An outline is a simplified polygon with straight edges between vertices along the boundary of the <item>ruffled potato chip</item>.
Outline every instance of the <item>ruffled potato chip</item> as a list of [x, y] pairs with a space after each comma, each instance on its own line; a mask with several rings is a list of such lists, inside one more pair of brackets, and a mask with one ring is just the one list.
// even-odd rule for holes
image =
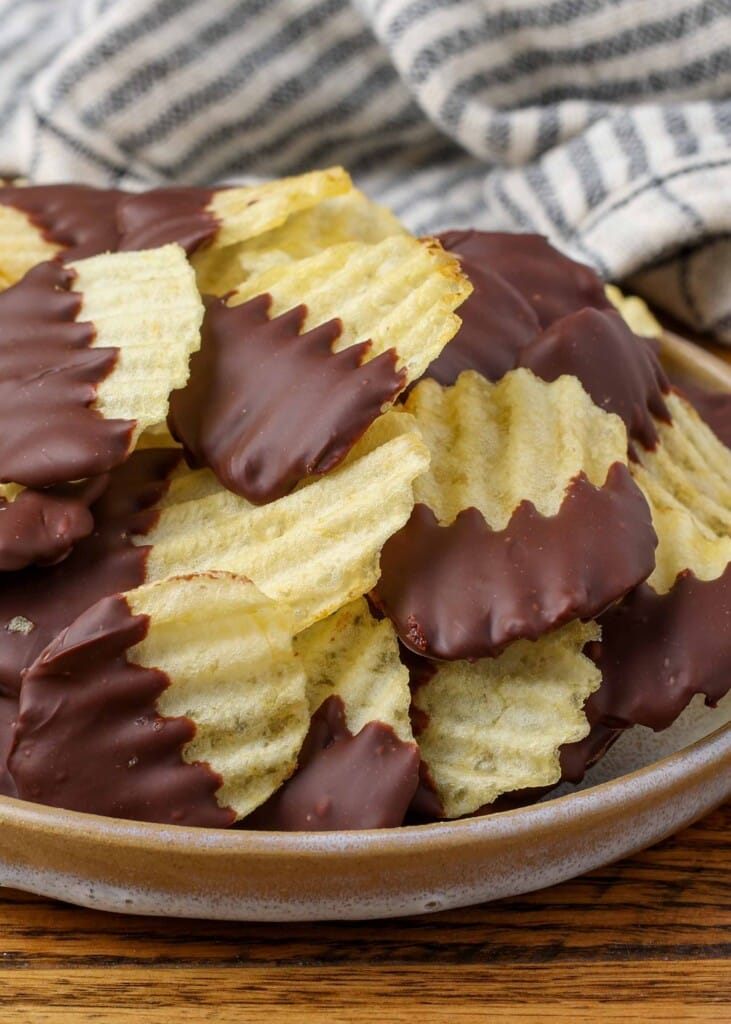
[[189, 357], [199, 346], [203, 308], [192, 271], [181, 248], [175, 244], [153, 250], [105, 255], [70, 264], [76, 276], [73, 288], [83, 296], [78, 320], [90, 320], [95, 326], [94, 348], [118, 348], [119, 357], [111, 374], [98, 385], [95, 406], [104, 417], [137, 421], [132, 438], [132, 448], [143, 431], [165, 423], [170, 392], [187, 382]]
[[221, 487], [207, 470], [195, 472], [174, 479], [164, 500], [157, 525], [138, 543], [151, 545], [147, 563], [148, 581], [182, 573], [221, 570], [247, 575], [267, 596], [292, 606], [298, 632], [369, 590], [378, 578], [378, 558], [385, 540], [404, 524], [413, 506], [413, 481], [428, 465], [429, 455], [411, 417], [391, 412], [377, 421], [372, 438], [369, 430], [339, 469], [276, 501], [257, 507]]
[[359, 598], [298, 635], [295, 640], [295, 650], [302, 662], [307, 679], [307, 697], [311, 715], [331, 696], [340, 697], [344, 706], [347, 726], [354, 735], [370, 722], [380, 722], [391, 726], [398, 737], [405, 742], [414, 742], [409, 717], [410, 694], [408, 669], [400, 661], [398, 642], [391, 623], [386, 619], [378, 621], [372, 614], [365, 599]]
[[415, 417], [433, 457], [429, 471], [415, 482], [416, 505], [408, 524], [385, 544], [381, 559], [381, 577], [374, 591], [375, 600], [393, 621], [405, 646], [431, 657], [453, 660], [493, 657], [515, 639], [532, 639], [573, 619], [594, 617], [648, 576], [654, 565], [655, 539], [649, 509], [628, 471], [626, 430], [620, 419], [597, 408], [574, 377], [565, 376], [547, 384], [527, 370], [518, 368], [493, 385], [472, 371], [463, 372], [451, 389], [425, 379], [411, 393], [405, 407]]
[[265, 293], [272, 296], [270, 315], [274, 317], [300, 305], [306, 295], [307, 314], [302, 328], [308, 330], [337, 318], [344, 329], [333, 346], [335, 352], [360, 342], [371, 341], [367, 360], [395, 347], [399, 357], [397, 365], [406, 367], [408, 381], [417, 379], [458, 329], [460, 320], [454, 312], [473, 288], [462, 274], [457, 260], [432, 239], [417, 240], [407, 235], [394, 235], [372, 245], [351, 242], [333, 246], [314, 256], [254, 274], [238, 286], [229, 300], [229, 305], [237, 305]]
[[311, 723], [298, 760], [297, 770], [283, 786], [247, 823], [250, 827], [283, 830], [341, 830], [400, 826], [418, 787], [420, 755], [409, 724], [409, 674], [400, 661], [397, 639], [388, 620], [376, 621], [364, 599], [358, 599], [296, 637], [295, 648], [306, 673]]
[[[26, 672], [10, 766], [20, 794], [57, 806], [143, 820], [221, 826], [244, 816], [265, 800], [293, 770], [309, 722], [304, 675], [291, 647], [291, 614], [262, 595], [249, 581], [223, 573], [171, 579], [105, 598], [87, 610], [53, 641]], [[47, 772], [47, 757], [52, 754], [55, 772]]]
[[315, 205], [291, 214], [282, 225], [240, 243], [222, 248], [204, 248], [195, 253], [192, 260], [201, 292], [223, 296], [251, 274], [260, 273], [270, 268], [310, 257], [334, 245], [356, 241], [373, 244], [393, 235], [405, 235], [406, 230], [389, 210], [371, 201], [359, 190], [353, 189], [345, 194], [323, 199]]
[[60, 244], [48, 241], [39, 227], [33, 224], [28, 214], [9, 205], [0, 204], [0, 289], [7, 288], [21, 279], [27, 271], [39, 263], [53, 259], [64, 250]]
[[589, 733], [589, 724], [583, 711], [584, 701], [600, 685], [600, 671], [581, 651], [587, 642], [598, 639], [599, 631], [594, 623], [573, 622], [533, 642], [521, 640], [511, 645], [498, 658], [435, 664], [432, 677], [416, 687], [413, 700], [423, 726], [416, 739], [446, 817], [456, 817], [474, 812], [501, 795], [525, 788], [551, 786], [560, 780], [559, 747], [580, 740]]
[[690, 404], [678, 394], [671, 393], [666, 400], [673, 420], [670, 424], [656, 422], [660, 441], [654, 450], [638, 449], [639, 463], [632, 466], [632, 473], [651, 506], [654, 526], [659, 538], [655, 569], [648, 582], [659, 593], [669, 592], [679, 572], [689, 568], [701, 581], [718, 578], [731, 560], [731, 452], [700, 418]]
[[637, 296], [624, 294], [616, 285], [609, 284], [605, 286], [605, 294], [621, 315], [627, 324], [634, 333], [643, 337], [660, 338], [663, 332], [661, 325], [654, 316], [645, 302]]

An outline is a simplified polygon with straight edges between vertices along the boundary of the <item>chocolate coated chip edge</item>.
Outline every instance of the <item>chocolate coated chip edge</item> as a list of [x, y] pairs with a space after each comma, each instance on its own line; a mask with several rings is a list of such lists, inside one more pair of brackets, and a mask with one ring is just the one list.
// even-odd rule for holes
[[333, 353], [332, 346], [343, 330], [336, 319], [301, 334], [308, 309], [301, 305], [271, 320], [268, 313], [272, 298], [263, 294], [243, 304], [229, 308], [223, 300], [207, 299], [201, 347], [190, 359], [190, 378], [185, 388], [172, 392], [168, 424], [173, 435], [182, 443], [191, 466], [209, 466], [226, 488], [259, 505], [287, 495], [301, 479], [335, 469], [369, 426], [405, 385], [405, 370], [396, 371], [396, 352], [392, 349], [363, 364], [369, 345], [368, 341]]
[[572, 481], [556, 516], [542, 517], [530, 502], [521, 502], [503, 531], [492, 531], [477, 508], [464, 509], [450, 526], [441, 526], [430, 508], [417, 503], [408, 523], [385, 543], [381, 556], [381, 577], [372, 595], [377, 605], [389, 616], [405, 646], [430, 658], [454, 660], [495, 656], [515, 639], [533, 639], [573, 618], [592, 619], [652, 573], [657, 540], [647, 503], [623, 464], [614, 463], [602, 488], [594, 487], [582, 473]]
[[105, 597], [79, 617], [50, 644], [24, 675], [17, 719], [8, 765], [20, 798], [68, 809], [134, 820], [211, 827], [228, 827], [236, 816], [231, 808], [220, 808], [214, 796], [223, 781], [207, 764], [183, 762], [181, 749], [195, 735], [195, 724], [185, 717], [167, 718], [157, 713], [156, 700], [171, 683], [164, 672], [129, 662], [126, 651], [146, 637], [149, 626], [148, 616], [132, 614], [123, 595]]

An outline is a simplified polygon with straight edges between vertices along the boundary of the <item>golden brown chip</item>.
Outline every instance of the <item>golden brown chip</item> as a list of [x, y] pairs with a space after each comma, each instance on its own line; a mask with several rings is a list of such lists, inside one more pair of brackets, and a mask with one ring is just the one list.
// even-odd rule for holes
[[295, 650], [302, 662], [307, 679], [307, 697], [311, 715], [331, 696], [339, 696], [344, 704], [347, 728], [355, 735], [369, 722], [380, 722], [391, 726], [398, 737], [406, 742], [414, 742], [409, 717], [409, 675], [399, 656], [398, 642], [391, 623], [386, 619], [379, 621], [374, 618], [365, 599], [359, 598], [296, 636]]
[[222, 248], [262, 234], [277, 227], [298, 211], [307, 209], [327, 198], [349, 192], [353, 185], [346, 171], [340, 167], [326, 169], [275, 180], [257, 185], [216, 190], [209, 205], [209, 210], [221, 225], [212, 243], [216, 248]]
[[462, 373], [453, 387], [445, 388], [430, 379], [417, 384], [405, 406], [415, 417], [433, 457], [429, 471], [414, 483], [415, 507], [407, 525], [385, 543], [381, 558], [381, 577], [372, 596], [392, 620], [403, 643], [417, 653], [448, 661], [496, 656], [513, 640], [533, 639], [574, 619], [591, 619], [647, 577], [653, 569], [655, 543], [649, 508], [626, 467], [626, 430], [620, 419], [597, 408], [575, 378], [564, 376], [549, 384], [518, 368], [493, 385], [472, 370]]
[[638, 454], [640, 462], [632, 467], [633, 476], [645, 494], [652, 510], [654, 526], [659, 538], [655, 570], [648, 581], [657, 592], [664, 593], [670, 590], [679, 572], [689, 568], [701, 580], [717, 579], [731, 560], [731, 452], [700, 418], [690, 404], [678, 394], [672, 392], [666, 400], [673, 420], [670, 424], [657, 421], [659, 442], [653, 452], [640, 448]]
[[264, 597], [250, 582], [224, 573], [170, 579], [104, 598], [86, 610], [47, 646], [24, 676], [12, 769], [20, 794], [58, 806], [121, 817], [195, 825], [224, 826], [247, 814], [268, 798], [292, 772], [309, 723], [304, 674], [292, 648], [290, 611]]
[[133, 613], [151, 616], [148, 635], [128, 652], [128, 659], [140, 665], [161, 668], [171, 680], [157, 701], [159, 712], [164, 717], [186, 716], [196, 723], [195, 737], [183, 748], [183, 759], [190, 763], [205, 762], [224, 780], [215, 797], [221, 807], [232, 807], [240, 819], [264, 801], [292, 772], [309, 723], [303, 670], [292, 649], [292, 616], [287, 608], [268, 599], [249, 581], [224, 574], [209, 574], [162, 581], [130, 592], [125, 596]]
[[331, 246], [353, 241], [374, 244], [389, 236], [406, 234], [405, 229], [389, 210], [371, 201], [360, 191], [352, 189], [344, 194], [326, 198], [311, 207], [293, 213], [280, 226], [234, 245], [202, 249], [195, 253], [192, 260], [201, 292], [223, 296], [247, 277], [274, 267], [310, 257]]
[[586, 643], [599, 637], [597, 625], [574, 622], [533, 642], [520, 640], [507, 648], [499, 657], [473, 662], [459, 661], [439, 664], [432, 678], [415, 689], [414, 702], [425, 725], [417, 737], [423, 760], [428, 768], [446, 817], [456, 817], [474, 812], [503, 794], [526, 788], [552, 785], [560, 780], [559, 747], [583, 738], [590, 729], [582, 708], [587, 698], [600, 685], [600, 672], [581, 651]]
[[221, 570], [247, 575], [267, 596], [292, 606], [298, 632], [369, 590], [378, 578], [378, 557], [385, 540], [404, 524], [413, 506], [412, 481], [428, 466], [428, 454], [410, 416], [391, 412], [377, 421], [375, 448], [368, 432], [346, 461], [335, 471], [270, 504], [257, 507], [221, 487], [207, 470], [173, 478], [156, 526], [138, 542], [152, 545], [147, 564], [148, 581], [182, 573]]
[[53, 259], [62, 251], [62, 247], [45, 239], [40, 228], [36, 227], [27, 214], [10, 206], [0, 204], [0, 289], [6, 288], [20, 280], [30, 268], [41, 262]]
[[187, 381], [189, 355], [199, 347], [203, 308], [192, 271], [181, 248], [174, 244], [158, 249], [100, 255], [70, 265], [76, 275], [74, 289], [84, 296], [78, 321], [92, 321], [95, 327], [94, 348], [119, 348], [118, 361], [109, 376], [98, 385], [95, 406], [106, 419], [137, 420], [132, 447], [143, 430], [165, 423], [170, 392]]
[[472, 370], [462, 373], [453, 387], [445, 388], [431, 380], [422, 381], [411, 393], [405, 407], [415, 418], [433, 457], [430, 468], [415, 484], [415, 500], [429, 506], [444, 526], [452, 522], [461, 510], [473, 507], [479, 510], [492, 530], [502, 530], [521, 501], [530, 501], [543, 517], [557, 514], [569, 483], [582, 472], [594, 486], [602, 486], [613, 463], [626, 464], [626, 431], [620, 419], [597, 408], [575, 378], [566, 376], [548, 384], [524, 368], [507, 373], [497, 384], [491, 384]]
[[229, 301], [229, 305], [237, 305], [264, 293], [272, 296], [270, 315], [274, 316], [305, 303], [307, 310], [303, 331], [337, 318], [342, 322], [342, 333], [333, 346], [335, 352], [368, 339], [372, 344], [367, 355], [370, 359], [392, 348], [396, 349], [399, 359], [398, 366], [406, 366], [408, 381], [417, 379], [458, 329], [460, 321], [454, 312], [473, 288], [462, 274], [457, 260], [432, 239], [418, 240], [406, 235], [394, 235], [374, 244], [351, 242], [329, 247], [317, 255], [252, 275], [238, 287]]
[[624, 294], [616, 285], [605, 285], [605, 290], [607, 297], [617, 309], [627, 324], [634, 333], [640, 336], [658, 338], [662, 336], [663, 330], [645, 302], [637, 296]]

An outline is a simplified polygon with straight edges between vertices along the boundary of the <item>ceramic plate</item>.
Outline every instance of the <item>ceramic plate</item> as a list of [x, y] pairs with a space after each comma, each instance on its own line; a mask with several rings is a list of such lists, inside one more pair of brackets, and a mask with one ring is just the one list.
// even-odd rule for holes
[[[526, 808], [468, 820], [392, 830], [326, 834], [252, 833], [141, 824], [54, 809], [0, 797], [0, 884], [92, 907], [140, 914], [262, 921], [372, 918], [423, 913], [507, 897], [551, 885], [633, 853], [685, 827], [731, 797], [731, 696], [712, 712], [697, 698], [671, 729], [657, 735], [639, 727], [625, 734], [587, 777], [581, 787]], [[671, 336], [664, 350], [678, 368], [711, 386], [731, 388], [731, 368]]]

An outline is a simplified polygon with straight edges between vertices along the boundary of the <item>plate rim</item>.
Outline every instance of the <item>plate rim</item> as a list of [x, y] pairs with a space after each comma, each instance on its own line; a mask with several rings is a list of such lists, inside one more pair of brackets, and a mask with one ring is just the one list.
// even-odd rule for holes
[[[619, 801], [627, 808], [625, 789], [636, 789], [631, 798], [641, 800], [643, 787], [635, 784], [657, 780], [661, 784], [651, 787], [655, 799], [671, 794], [673, 789], [689, 786], [728, 761], [731, 768], [731, 724], [730, 720], [705, 736], [651, 764], [582, 790], [513, 809], [465, 818], [385, 829], [363, 829], [333, 832], [255, 831], [184, 826], [122, 819], [53, 807], [9, 797], [0, 797], [0, 824], [41, 828], [45, 831], [80, 831], [87, 840], [103, 840], [118, 848], [144, 843], [147, 848], [176, 853], [267, 856], [303, 853], [343, 857], [354, 854], [360, 858], [376, 846], [380, 853], [396, 852], [415, 843], [444, 849], [473, 840], [487, 841], [517, 834], [533, 826], [555, 828], [556, 816], [584, 804], [585, 814], [605, 810]], [[720, 744], [719, 756], [706, 759], [704, 753]], [[699, 757], [697, 765], [688, 773], [684, 762]], [[727, 795], [718, 805], [731, 796], [731, 775]]]

